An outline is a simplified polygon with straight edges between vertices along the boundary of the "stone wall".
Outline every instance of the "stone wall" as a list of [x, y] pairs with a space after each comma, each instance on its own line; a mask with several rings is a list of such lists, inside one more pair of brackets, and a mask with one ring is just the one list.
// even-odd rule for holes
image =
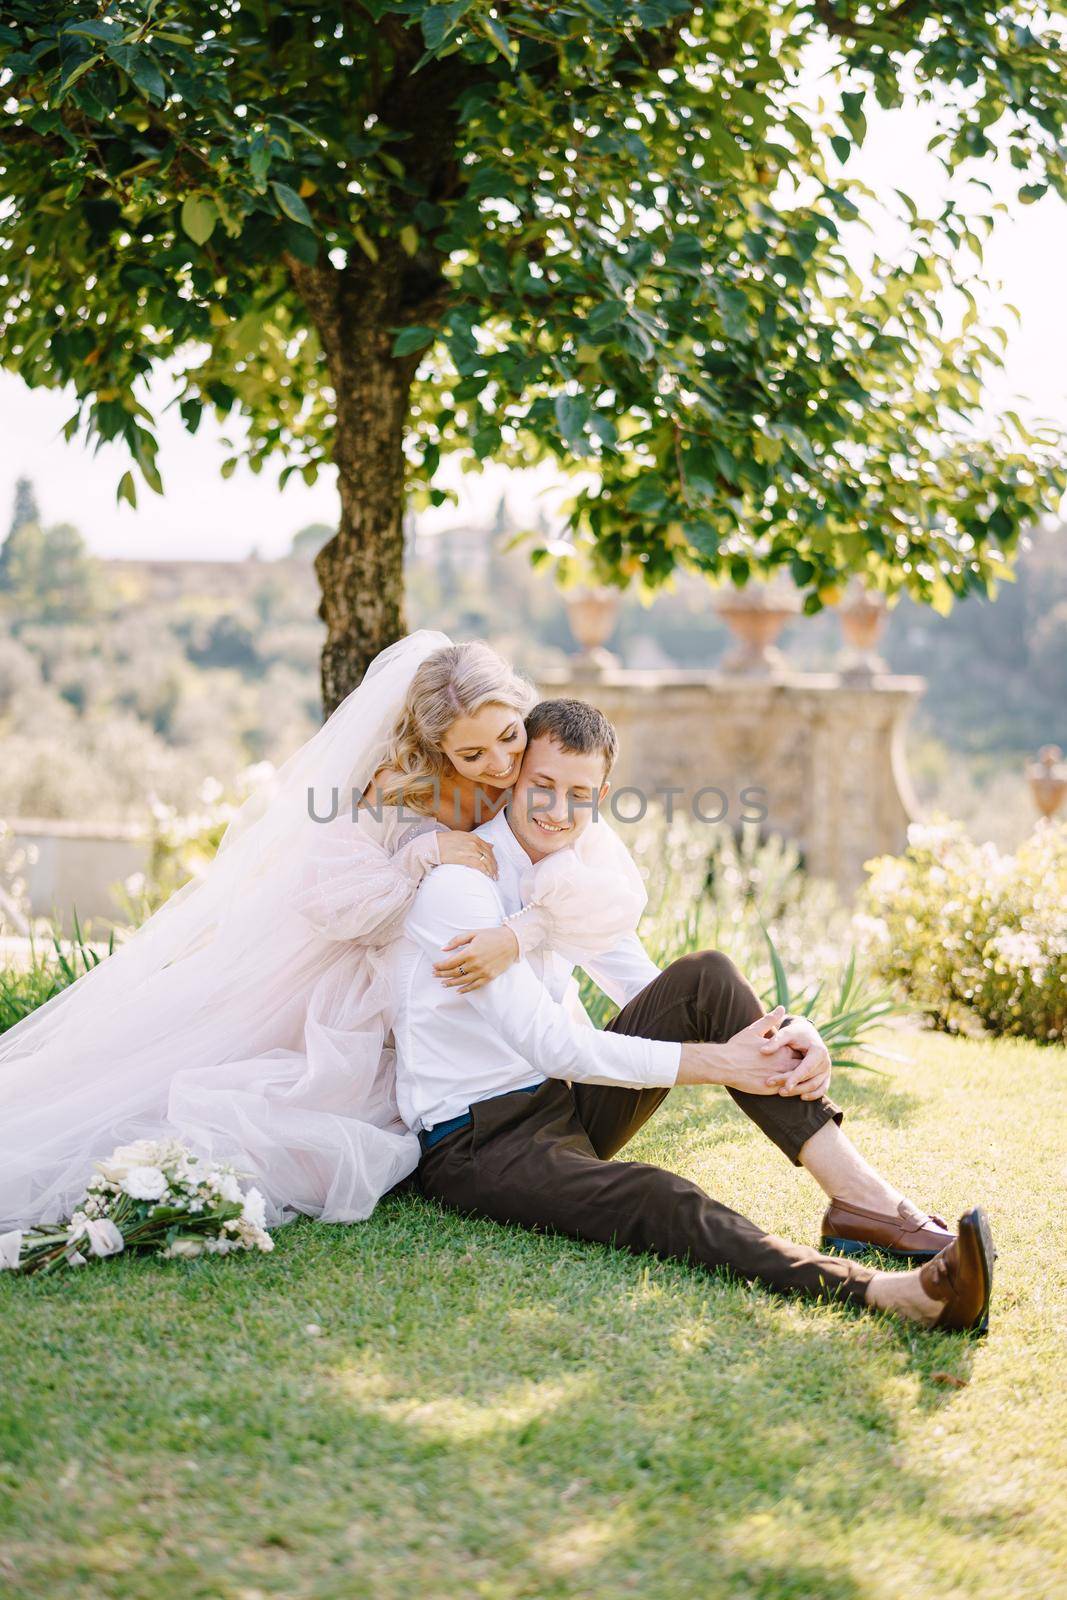
[[9, 819], [16, 846], [27, 848], [33, 857], [18, 874], [26, 883], [32, 916], [55, 919], [64, 934], [71, 934], [75, 909], [82, 925], [91, 920], [98, 936], [122, 917], [115, 889], [131, 875], [146, 869], [149, 851], [148, 836], [135, 828], [53, 820]]
[[[544, 695], [572, 695], [597, 703], [618, 727], [622, 751], [613, 779], [620, 815], [632, 816], [640, 809], [640, 796], [617, 792], [635, 787], [657, 805], [668, 788], [682, 789], [672, 802], [677, 810], [697, 806], [705, 818], [715, 819], [725, 806], [728, 824], [759, 804], [767, 808], [765, 827], [798, 843], [810, 873], [833, 880], [845, 894], [861, 884], [865, 859], [903, 848], [907, 823], [916, 815], [902, 747], [906, 722], [924, 686], [920, 678], [881, 676], [859, 686], [835, 674], [790, 674], [757, 678], [710, 672], [604, 670], [597, 673], [567, 668], [541, 672], [538, 685]], [[17, 844], [31, 846], [37, 859], [24, 870], [34, 916], [57, 917], [64, 932], [71, 932], [71, 910], [105, 930], [120, 913], [114, 886], [147, 865], [148, 843], [136, 829], [70, 822], [11, 820]], [[755, 799], [743, 800], [745, 790], [763, 790]]]
[[[902, 743], [907, 720], [923, 688], [922, 678], [879, 676], [857, 685], [833, 673], [748, 677], [711, 672], [640, 672], [615, 669], [587, 673], [578, 669], [541, 673], [539, 687], [544, 695], [573, 695], [598, 705], [617, 726], [622, 752], [612, 780], [616, 790], [633, 786], [646, 794], [675, 786], [685, 791], [674, 799], [675, 809], [690, 808], [702, 789], [719, 789], [725, 797], [728, 823], [741, 819], [742, 791], [762, 788], [767, 828], [798, 843], [810, 873], [833, 880], [846, 894], [864, 881], [863, 862], [876, 854], [900, 851], [915, 810]], [[696, 802], [704, 816], [714, 818], [723, 808], [717, 796], [709, 792]], [[637, 796], [618, 796], [619, 814], [633, 815], [641, 804]]]

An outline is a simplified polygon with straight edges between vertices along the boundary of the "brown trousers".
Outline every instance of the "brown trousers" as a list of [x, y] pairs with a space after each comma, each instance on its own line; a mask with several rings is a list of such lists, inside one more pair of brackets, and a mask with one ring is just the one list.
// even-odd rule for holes
[[[699, 1264], [708, 1269], [726, 1269], [778, 1292], [864, 1302], [871, 1269], [770, 1235], [681, 1176], [647, 1163], [612, 1159], [665, 1099], [669, 1089], [594, 1085], [549, 1079], [533, 1093], [515, 1091], [472, 1104], [472, 1123], [449, 1134], [422, 1155], [417, 1180], [423, 1193], [457, 1211]], [[608, 1026], [614, 1032], [666, 1040], [725, 1042], [764, 1012], [758, 997], [729, 960], [718, 952], [699, 952], [678, 959], [621, 1010]], [[840, 1122], [843, 1114], [831, 1101], [753, 1095], [730, 1091], [735, 1101], [795, 1164], [806, 1140], [830, 1119]]]

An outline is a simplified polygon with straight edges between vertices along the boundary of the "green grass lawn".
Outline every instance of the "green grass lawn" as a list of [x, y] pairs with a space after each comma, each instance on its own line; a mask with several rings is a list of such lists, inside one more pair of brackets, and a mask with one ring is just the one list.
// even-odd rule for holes
[[[929, 1335], [843, 1309], [789, 1303], [675, 1264], [455, 1218], [410, 1197], [384, 1203], [370, 1222], [348, 1227], [300, 1223], [280, 1230], [273, 1256], [187, 1263], [109, 1262], [58, 1278], [0, 1281], [0, 1593], [23, 1597], [215, 1600], [487, 1597], [790, 1600], [1058, 1597], [1067, 1589], [1067, 1359], [1064, 1346], [1066, 1054], [1060, 1050], [919, 1036], [907, 1043], [916, 1063], [883, 1080], [841, 1073], [836, 1088], [853, 1135], [910, 1193], [954, 1217], [967, 1202], [988, 1205], [1000, 1252], [992, 1331], [987, 1341]], [[676, 1091], [630, 1151], [676, 1168], [780, 1232], [813, 1240], [821, 1210], [819, 1195], [716, 1090]]]

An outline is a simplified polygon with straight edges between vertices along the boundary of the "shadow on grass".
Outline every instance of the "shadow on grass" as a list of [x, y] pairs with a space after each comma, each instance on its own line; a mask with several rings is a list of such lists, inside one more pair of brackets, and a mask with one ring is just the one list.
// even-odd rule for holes
[[924, 1103], [919, 1095], [899, 1086], [899, 1078], [906, 1069], [898, 1067], [882, 1075], [852, 1070], [838, 1070], [834, 1077], [831, 1092], [832, 1097], [846, 1112], [853, 1111], [861, 1112], [876, 1124], [892, 1127], [902, 1127], [922, 1115]]
[[968, 1348], [842, 1307], [802, 1306], [680, 1264], [460, 1217], [411, 1195], [391, 1197], [359, 1228], [297, 1223], [279, 1231], [272, 1257], [192, 1263], [116, 1262], [58, 1279], [12, 1283], [5, 1309], [17, 1312], [34, 1350], [0, 1439], [26, 1519], [9, 1521], [8, 1553], [25, 1596], [139, 1595], [148, 1579], [158, 1600], [299, 1594], [341, 1600], [423, 1593], [535, 1600], [627, 1594], [682, 1600], [712, 1592], [741, 1600], [857, 1600], [867, 1593], [871, 1550], [913, 1524], [928, 1538], [998, 1539], [988, 1513], [971, 1522], [912, 1461], [901, 1471], [899, 1419], [911, 1403], [949, 1405], [960, 1391], [933, 1378], [940, 1370], [965, 1382]]
[[[398, 1214], [419, 1260], [440, 1253], [443, 1227], [445, 1272], [471, 1273], [471, 1290], [436, 1329], [447, 1357], [428, 1363], [425, 1343], [407, 1339], [324, 1366], [320, 1380], [374, 1454], [415, 1453], [426, 1502], [447, 1521], [455, 1515], [459, 1542], [468, 1556], [503, 1571], [538, 1575], [533, 1594], [616, 1593], [634, 1572], [652, 1564], [655, 1580], [644, 1592], [695, 1595], [710, 1574], [733, 1595], [821, 1599], [864, 1595], [865, 1552], [838, 1572], [856, 1515], [865, 1515], [865, 1543], [908, 1519], [937, 1521], [939, 1486], [914, 1469], [902, 1476], [893, 1458], [898, 1433], [892, 1386], [903, 1370], [943, 1406], [959, 1393], [933, 1377], [947, 1371], [964, 1384], [972, 1353], [967, 1340], [944, 1341], [839, 1307], [806, 1307], [802, 1326], [769, 1294], [690, 1268], [546, 1235], [529, 1236], [489, 1222], [458, 1219], [413, 1199]], [[444, 1309], [435, 1285], [422, 1280], [407, 1286], [411, 1299]], [[812, 1532], [808, 1558], [780, 1553], [801, 1526]], [[822, 1564], [810, 1558], [825, 1533], [837, 1555]], [[461, 1481], [463, 1510], [444, 1509]], [[964, 1527], [954, 1506], [945, 1515], [955, 1535]], [[672, 1521], [681, 1507], [684, 1536]]]
[[[690, 1151], [736, 1142], [739, 1132], [748, 1129], [756, 1140], [765, 1137], [725, 1091], [697, 1088], [673, 1089], [650, 1121], [626, 1148], [626, 1158], [646, 1159], [642, 1141], [661, 1146], [667, 1144], [677, 1149], [682, 1141]], [[845, 1112], [846, 1122], [850, 1114], [860, 1114], [872, 1125], [899, 1128], [921, 1117], [924, 1103], [919, 1095], [899, 1087], [891, 1076], [879, 1077], [851, 1071], [839, 1071], [834, 1079], [830, 1095]]]

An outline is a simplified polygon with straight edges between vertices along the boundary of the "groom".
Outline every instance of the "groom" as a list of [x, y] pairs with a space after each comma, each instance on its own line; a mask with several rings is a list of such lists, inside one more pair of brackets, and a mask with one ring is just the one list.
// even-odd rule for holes
[[[960, 1218], [958, 1238], [912, 1206], [862, 1159], [840, 1128], [843, 1114], [827, 1096], [829, 1055], [813, 1025], [778, 1008], [767, 1016], [750, 985], [718, 951], [687, 954], [660, 973], [635, 935], [581, 964], [621, 1010], [603, 1032], [581, 1023], [560, 1003], [572, 971], [557, 953], [537, 951], [471, 993], [445, 985], [435, 968], [450, 965], [442, 950], [458, 933], [493, 927], [521, 910], [520, 880], [531, 863], [574, 842], [605, 797], [618, 744], [614, 728], [595, 707], [571, 699], [535, 705], [527, 719], [528, 747], [509, 807], [475, 831], [495, 849], [498, 878], [461, 866], [441, 866], [424, 878], [391, 956], [398, 1103], [423, 1148], [417, 1177], [423, 1193], [459, 1211], [733, 1271], [774, 1291], [848, 1300], [944, 1330], [986, 1326], [994, 1254], [984, 1213], [976, 1209]], [[641, 1162], [613, 1160], [677, 1084], [719, 1084], [791, 1161], [805, 1167], [832, 1199], [823, 1234], [890, 1248], [900, 1257], [925, 1263], [910, 1272], [885, 1272], [770, 1235], [675, 1173]]]

